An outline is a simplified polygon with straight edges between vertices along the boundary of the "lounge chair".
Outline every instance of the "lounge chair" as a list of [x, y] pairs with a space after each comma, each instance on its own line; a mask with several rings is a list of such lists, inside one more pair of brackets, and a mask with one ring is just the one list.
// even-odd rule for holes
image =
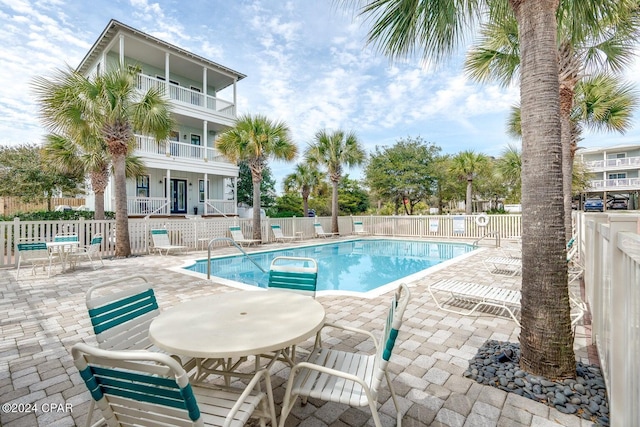
[[[517, 290], [501, 288], [485, 285], [464, 282], [451, 279], [443, 279], [429, 285], [428, 290], [437, 306], [442, 310], [462, 315], [470, 315], [483, 306], [496, 307], [509, 313], [518, 326], [521, 326], [516, 314], [521, 309], [521, 292]], [[586, 307], [582, 301], [574, 295], [570, 293], [570, 301], [572, 305], [572, 325], [574, 325], [583, 317]], [[450, 305], [463, 307], [456, 309], [448, 307]], [[443, 294], [445, 299], [439, 299], [437, 295]]]
[[241, 246], [245, 245], [249, 246], [252, 244], [258, 244], [262, 241], [255, 239], [246, 239], [243, 234], [240, 226], [230, 226], [229, 228], [231, 235], [232, 239]]
[[522, 265], [522, 261], [520, 258], [506, 257], [489, 257], [483, 260], [483, 264], [489, 273], [494, 274], [505, 275], [510, 276], [514, 276], [521, 273]]
[[316, 237], [321, 237], [325, 238], [328, 237], [332, 237], [338, 235], [339, 233], [328, 232], [324, 232], [322, 225], [319, 223], [314, 223], [314, 228]]
[[353, 224], [353, 231], [355, 235], [366, 235], [370, 234], [364, 228], [362, 221], [354, 221]]
[[301, 397], [304, 403], [308, 397], [354, 406], [369, 406], [376, 427], [381, 427], [381, 421], [377, 410], [378, 396], [383, 378], [385, 378], [397, 413], [397, 425], [400, 426], [402, 415], [388, 370], [388, 365], [402, 321], [403, 314], [410, 298], [410, 293], [406, 284], [401, 284], [393, 298], [380, 340], [377, 340], [373, 334], [364, 330], [327, 323], [323, 327], [332, 327], [355, 333], [360, 333], [370, 337], [376, 350], [373, 355], [330, 349], [322, 346], [320, 330], [316, 339], [316, 344], [307, 361], [296, 364], [291, 370], [285, 392], [279, 426], [283, 427], [287, 418], [297, 398]]
[[298, 237], [296, 236], [287, 236], [283, 235], [280, 225], [276, 224], [272, 224], [271, 227], [274, 236], [274, 240], [277, 242], [284, 242], [282, 243], [289, 242], [294, 240]]
[[94, 270], [97, 268], [92, 261], [96, 260], [100, 260], [101, 266], [105, 266], [104, 265], [100, 252], [103, 238], [102, 239], [102, 234], [98, 233], [93, 236], [89, 246], [83, 248], [79, 248], [68, 254], [68, 260], [72, 269], [74, 269], [79, 262], [84, 259], [88, 260]]
[[92, 400], [102, 412], [108, 426], [144, 425], [149, 426], [244, 426], [251, 417], [259, 418], [263, 426], [266, 420], [275, 425], [275, 410], [269, 374], [265, 369], [258, 371], [244, 388], [217, 388], [212, 385], [203, 386], [191, 385], [187, 374], [177, 361], [168, 355], [141, 350], [137, 351], [113, 351], [96, 348], [83, 343], [73, 345], [71, 351], [74, 363], [91, 394]]
[[32, 268], [32, 275], [35, 275], [37, 265], [38, 266], [42, 266], [43, 270], [48, 267], [47, 273], [47, 277], [50, 277], [52, 261], [53, 261], [53, 255], [48, 248], [46, 242], [42, 241], [43, 242], [25, 242], [17, 244], [17, 253], [18, 259], [16, 277], [16, 281], [19, 276], [21, 265], [30, 264]]
[[187, 252], [185, 251], [189, 248], [187, 246], [173, 245], [170, 241], [167, 229], [152, 229], [151, 234], [153, 245], [152, 249], [159, 253], [162, 257], [162, 251], [165, 251], [165, 256], [171, 251]]

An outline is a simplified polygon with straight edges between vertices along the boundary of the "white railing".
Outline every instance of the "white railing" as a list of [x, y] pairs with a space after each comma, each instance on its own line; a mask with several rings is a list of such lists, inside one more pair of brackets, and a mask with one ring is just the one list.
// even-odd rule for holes
[[626, 157], [624, 158], [618, 158], [603, 160], [592, 161], [584, 162], [585, 166], [592, 170], [603, 169], [626, 168], [640, 168], [640, 157]]
[[169, 203], [167, 198], [155, 197], [127, 197], [127, 210], [129, 215], [169, 215]]
[[640, 187], [640, 178], [625, 178], [621, 179], [594, 180], [589, 181], [591, 190], [618, 190], [635, 189]]
[[585, 292], [592, 316], [592, 340], [597, 346], [600, 363], [607, 387], [610, 405], [610, 420], [612, 426], [636, 425], [640, 417], [640, 365], [637, 359], [640, 349], [640, 215], [626, 214], [581, 214], [578, 223], [580, 237], [583, 241], [580, 247], [585, 266]]
[[135, 135], [136, 143], [136, 148], [139, 153], [143, 153], [163, 155], [173, 157], [196, 159], [215, 162], [231, 163], [226, 157], [222, 155], [214, 148], [174, 141], [162, 141], [158, 143], [153, 137], [139, 135]]
[[236, 202], [232, 200], [206, 199], [204, 206], [204, 214], [207, 215], [213, 214], [232, 215], [237, 215]]
[[[231, 102], [177, 85], [173, 83], [169, 83], [168, 88], [168, 94], [169, 98], [180, 103], [201, 108], [229, 118], [235, 118], [236, 114], [235, 105]], [[167, 86], [165, 81], [143, 74], [138, 74], [138, 90], [146, 91], [152, 88], [156, 88], [163, 93]]]

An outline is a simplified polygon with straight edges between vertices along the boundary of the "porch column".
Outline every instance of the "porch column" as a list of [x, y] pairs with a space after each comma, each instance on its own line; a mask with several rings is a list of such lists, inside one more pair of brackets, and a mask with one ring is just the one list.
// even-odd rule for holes
[[204, 106], [206, 109], [207, 105], [207, 101], [206, 99], [208, 94], [207, 85], [207, 68], [205, 67], [203, 67], [203, 79], [202, 77], [203, 85], [203, 94], [205, 95], [204, 100]]
[[234, 78], [233, 85], [233, 101], [234, 107], [233, 112], [234, 110], [234, 116], [236, 116], [237, 110], [236, 111], [237, 101], [237, 88], [236, 84], [237, 82], [237, 78]]
[[169, 93], [170, 65], [170, 53], [166, 51], [165, 56], [165, 95], [169, 97], [170, 91]]
[[167, 214], [170, 215], [171, 211], [171, 187], [170, 183], [171, 171], [170, 169], [167, 169], [166, 174], [165, 191], [167, 203]]
[[[201, 158], [208, 160], [207, 151], [208, 153], [208, 121], [204, 120], [203, 123], [203, 130], [202, 147], [202, 151]], [[206, 98], [205, 101], [206, 103]]]
[[204, 182], [203, 186], [204, 192], [204, 204], [203, 209], [204, 207], [204, 213], [207, 214], [208, 212], [208, 207], [207, 202], [209, 198], [208, 196], [209, 194], [209, 190], [208, 175], [205, 171], [204, 176]]
[[124, 49], [125, 45], [124, 40], [124, 35], [120, 35], [119, 40], [119, 61], [120, 65], [124, 65], [124, 61], [125, 55]]
[[234, 215], [237, 215], [237, 177], [233, 177], [235, 178], [232, 178], [233, 186], [233, 193], [234, 211]]

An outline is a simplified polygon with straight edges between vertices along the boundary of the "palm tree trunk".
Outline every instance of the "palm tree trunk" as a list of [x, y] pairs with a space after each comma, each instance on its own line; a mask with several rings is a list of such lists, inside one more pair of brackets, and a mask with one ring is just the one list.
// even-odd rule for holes
[[559, 114], [559, 90], [556, 33], [556, 11], [560, 0], [509, 0], [518, 21], [521, 46], [522, 162], [522, 301], [520, 344], [522, 353], [520, 363], [521, 368], [535, 375], [542, 375], [551, 378], [575, 377], [575, 361], [567, 285], [567, 268], [565, 246], [561, 130]]
[[472, 188], [473, 180], [471, 179], [467, 179], [466, 198], [465, 208], [465, 212], [467, 215], [471, 215], [473, 211], [472, 206]]
[[114, 173], [115, 212], [116, 216], [116, 230], [117, 234], [115, 252], [115, 257], [129, 257], [131, 254], [130, 240], [128, 222], [127, 200], [126, 187], [125, 160], [125, 153], [112, 153], [112, 158]]
[[99, 220], [105, 220], [104, 203], [104, 196], [105, 190], [108, 184], [109, 172], [106, 166], [103, 171], [91, 173], [90, 175], [91, 185], [94, 191], [94, 219]]
[[339, 180], [332, 180], [332, 233], [339, 233], [338, 222], [338, 186]]
[[304, 217], [308, 217], [308, 210], [309, 212], [308, 205], [308, 200], [310, 193], [310, 191], [303, 190], [302, 192], [303, 204], [303, 213]]
[[258, 174], [252, 170], [252, 181], [253, 197], [252, 220], [253, 226], [252, 239], [262, 241], [261, 230], [261, 195], [260, 191], [262, 176]]
[[104, 190], [99, 191], [94, 191], [94, 220], [105, 220], [104, 203]]
[[562, 151], [563, 196], [564, 204], [565, 242], [566, 244], [571, 239], [573, 226], [572, 217], [572, 182], [573, 160], [571, 142], [572, 144], [572, 125], [570, 116], [573, 104], [574, 94], [572, 89], [566, 86], [561, 84], [560, 89], [560, 111], [561, 129]]

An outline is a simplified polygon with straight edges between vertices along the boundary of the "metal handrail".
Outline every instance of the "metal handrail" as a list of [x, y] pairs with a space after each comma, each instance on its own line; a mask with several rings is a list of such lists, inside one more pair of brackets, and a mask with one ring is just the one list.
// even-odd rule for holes
[[484, 239], [488, 237], [490, 237], [495, 236], [496, 242], [496, 247], [500, 247], [500, 233], [497, 231], [493, 231], [485, 234], [481, 237], [472, 243], [474, 247], [479, 245], [477, 244]]
[[209, 241], [208, 247], [207, 266], [207, 280], [210, 280], [211, 274], [211, 266], [210, 262], [211, 254], [211, 244], [220, 241], [226, 241], [232, 244], [250, 261], [264, 273], [268, 273], [253, 259], [232, 239], [227, 237], [221, 237], [219, 238], [215, 238]]

